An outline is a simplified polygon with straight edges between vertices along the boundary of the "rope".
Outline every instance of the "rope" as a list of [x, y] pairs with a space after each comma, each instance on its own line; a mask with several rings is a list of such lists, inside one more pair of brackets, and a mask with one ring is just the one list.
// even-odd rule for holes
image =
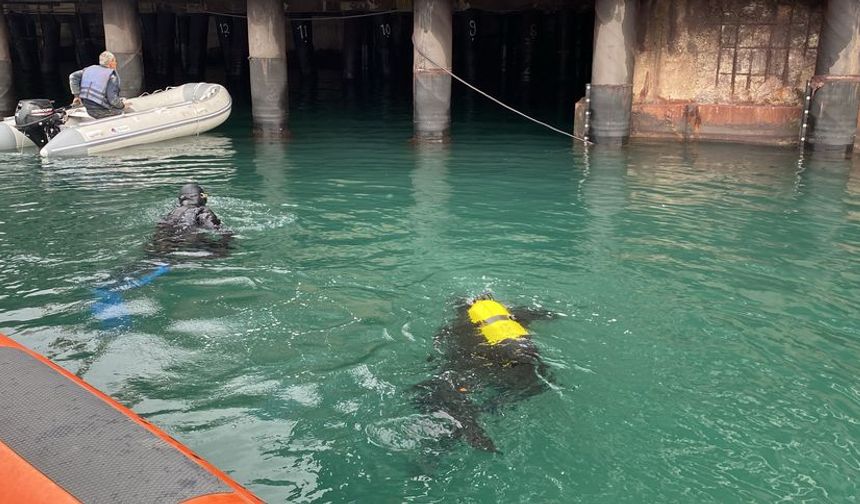
[[587, 145], [592, 145], [593, 143], [583, 138], [564, 131], [532, 117], [506, 104], [485, 92], [479, 89], [455, 74], [446, 68], [438, 64], [421, 51], [413, 40], [413, 45], [417, 53], [432, 64], [469, 88], [490, 100], [507, 109], [535, 123], [545, 127], [555, 132], [582, 142]]

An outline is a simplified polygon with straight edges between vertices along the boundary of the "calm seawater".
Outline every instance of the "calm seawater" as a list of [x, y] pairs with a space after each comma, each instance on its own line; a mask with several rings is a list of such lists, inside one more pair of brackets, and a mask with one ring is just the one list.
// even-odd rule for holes
[[[776, 502], [856, 502], [860, 491], [860, 167], [858, 161], [799, 160], [796, 150], [726, 145], [633, 145], [622, 150], [583, 149], [501, 112], [458, 113], [451, 146], [432, 148], [413, 147], [409, 104], [326, 105], [296, 104], [290, 144], [255, 144], [248, 136], [247, 112], [238, 111], [226, 126], [207, 136], [86, 159], [40, 161], [33, 153], [0, 155], [0, 330], [59, 363], [123, 402], [271, 502]], [[501, 452], [492, 455], [444, 439], [451, 425], [417, 411], [409, 389], [437, 370], [432, 336], [453, 317], [454, 300], [488, 291], [510, 306], [541, 306], [561, 316], [532, 325], [537, 344], [556, 377], [557, 389], [480, 417]], [[193, 179], [210, 192], [210, 206], [238, 234], [230, 257], [179, 256], [170, 273], [125, 294], [132, 326], [107, 331], [92, 317], [93, 287], [146, 269], [144, 248], [157, 220], [171, 208], [180, 185]]]

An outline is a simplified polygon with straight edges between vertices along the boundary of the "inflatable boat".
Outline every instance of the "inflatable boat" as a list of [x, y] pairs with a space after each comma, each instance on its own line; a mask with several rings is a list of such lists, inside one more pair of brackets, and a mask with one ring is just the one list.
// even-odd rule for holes
[[128, 409], [47, 359], [0, 334], [0, 478], [0, 502], [40, 504], [101, 503], [141, 503], [234, 504], [262, 503], [257, 497], [175, 440]]
[[90, 155], [134, 146], [203, 133], [221, 125], [231, 114], [232, 100], [227, 90], [221, 85], [206, 83], [191, 83], [127, 100], [130, 106], [121, 115], [100, 119], [92, 119], [83, 107], [54, 109], [49, 100], [22, 100], [18, 105], [15, 116], [4, 119], [0, 126], [0, 151], [13, 151], [31, 147], [39, 148], [41, 155], [45, 157]]

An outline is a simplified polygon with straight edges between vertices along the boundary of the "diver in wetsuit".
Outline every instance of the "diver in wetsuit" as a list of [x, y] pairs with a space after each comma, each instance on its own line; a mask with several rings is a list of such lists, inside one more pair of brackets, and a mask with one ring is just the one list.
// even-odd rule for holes
[[[227, 255], [232, 237], [232, 232], [224, 227], [221, 221], [211, 209], [206, 206], [208, 196], [200, 185], [193, 183], [182, 185], [178, 199], [178, 206], [158, 223], [150, 251], [153, 255], [164, 255], [183, 250], [202, 251], [218, 257]], [[213, 240], [212, 234], [216, 236]]]
[[440, 330], [435, 341], [444, 355], [444, 359], [437, 373], [430, 379], [417, 385], [419, 408], [426, 413], [443, 413], [457, 421], [453, 436], [461, 438], [473, 447], [492, 452], [496, 451], [496, 446], [480, 425], [478, 418], [481, 413], [495, 411], [498, 407], [528, 398], [547, 390], [551, 381], [548, 366], [543, 362], [526, 326], [530, 321], [553, 318], [554, 313], [532, 308], [508, 309], [489, 295], [485, 294], [471, 300], [463, 302], [457, 308], [458, 315], [454, 322]]

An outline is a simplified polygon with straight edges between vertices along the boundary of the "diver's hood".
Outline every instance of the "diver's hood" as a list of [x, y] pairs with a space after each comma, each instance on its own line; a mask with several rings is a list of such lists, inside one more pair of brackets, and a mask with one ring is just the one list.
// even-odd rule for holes
[[183, 206], [202, 206], [206, 204], [208, 199], [207, 195], [201, 186], [195, 183], [190, 183], [183, 186], [181, 189], [179, 197], [179, 204]]

